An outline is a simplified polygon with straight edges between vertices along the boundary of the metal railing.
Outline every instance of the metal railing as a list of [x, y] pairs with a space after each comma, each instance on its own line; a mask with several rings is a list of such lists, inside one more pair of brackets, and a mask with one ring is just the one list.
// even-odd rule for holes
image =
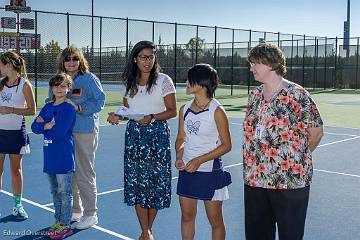
[[[246, 60], [248, 51], [260, 42], [265, 41], [278, 45], [282, 48], [287, 58], [288, 73], [285, 77], [308, 88], [324, 89], [333, 88], [344, 88], [359, 89], [359, 37], [349, 39], [349, 46], [343, 46], [344, 39], [280, 33], [206, 26], [111, 17], [95, 16], [53, 12], [37, 11], [21, 14], [24, 18], [33, 18], [35, 22], [35, 30], [22, 30], [20, 34], [28, 34], [27, 39], [21, 40], [23, 45], [17, 47], [26, 60], [28, 71], [36, 86], [37, 81], [46, 80], [56, 72], [56, 57], [61, 50], [72, 42], [82, 49], [90, 64], [91, 71], [97, 75], [101, 81], [118, 82], [125, 65], [129, 52], [134, 44], [141, 40], [151, 40], [157, 44], [157, 57], [163, 71], [171, 77], [175, 83], [180, 83], [186, 80], [187, 69], [196, 63], [208, 63], [213, 65], [218, 71], [222, 84], [229, 85], [229, 95], [233, 93], [233, 89], [239, 86], [249, 87], [256, 84], [253, 78]], [[11, 47], [9, 32], [3, 29], [0, 39], [0, 51], [4, 51]], [[1, 16], [12, 17], [14, 13], [6, 11], [0, 7]], [[40, 48], [31, 47], [31, 43], [40, 41]], [[18, 36], [14, 40], [19, 44]]]

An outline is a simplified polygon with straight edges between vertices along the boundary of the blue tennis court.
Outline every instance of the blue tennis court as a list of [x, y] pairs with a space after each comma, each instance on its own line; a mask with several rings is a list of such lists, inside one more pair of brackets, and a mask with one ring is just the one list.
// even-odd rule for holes
[[[347, 239], [360, 239], [360, 196], [359, 192], [360, 180], [360, 129], [325, 127], [325, 135], [319, 147], [314, 153], [315, 170], [312, 184], [304, 239], [324, 240]], [[115, 126], [102, 126], [100, 130], [99, 143], [96, 160], [96, 166], [98, 193], [99, 223], [92, 228], [76, 232], [69, 239], [137, 239], [140, 233], [138, 224], [134, 209], [123, 204], [123, 151], [125, 124]], [[11, 216], [11, 209], [13, 203], [9, 170], [9, 161], [5, 160], [5, 172], [3, 178], [3, 189], [0, 195], [0, 239], [8, 240], [13, 239], [48, 239], [43, 234], [54, 221], [52, 200], [46, 175], [42, 171], [42, 135], [30, 134], [31, 142], [31, 154], [26, 157], [23, 162], [24, 182], [24, 206], [29, 215], [29, 220], [18, 222]], [[233, 182], [229, 187], [230, 199], [224, 203], [224, 216], [227, 229], [227, 240], [244, 239], [243, 183], [242, 178], [242, 119], [236, 118], [230, 118], [233, 143], [233, 150], [223, 158], [226, 168], [232, 175]], [[153, 227], [154, 239], [159, 240], [180, 239], [180, 210], [176, 193], [177, 171], [173, 165], [173, 195], [171, 208], [160, 211]], [[199, 201], [196, 240], [211, 239], [211, 232], [202, 203]], [[172, 131], [172, 143], [174, 143], [177, 131], [177, 119], [169, 121]], [[175, 153], [173, 149], [173, 158]]]

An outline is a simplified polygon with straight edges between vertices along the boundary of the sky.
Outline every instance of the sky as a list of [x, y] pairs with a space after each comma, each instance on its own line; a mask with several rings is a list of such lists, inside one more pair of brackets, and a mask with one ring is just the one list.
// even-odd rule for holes
[[[210, 26], [215, 26], [240, 29], [275, 32], [326, 37], [343, 37], [343, 25], [347, 15], [347, 0], [228, 0], [183, 0], [179, 1], [169, 0], [156, 0], [152, 1], [146, 0], [94, 0], [94, 15], [101, 16], [107, 16], [155, 21], [172, 22]], [[91, 0], [27, 0], [27, 5], [36, 10], [59, 12], [66, 12], [91, 15]], [[360, 37], [360, 0], [351, 0], [351, 14], [350, 37]], [[0, 6], [8, 5], [9, 0], [0, 0]]]
[[[146, 0], [94, 0], [94, 15], [118, 17], [184, 23], [245, 29], [286, 33], [303, 34], [315, 36], [343, 37], [343, 23], [346, 19], [347, 9], [347, 0], [229, 0], [183, 0], [179, 1], [171, 0], [156, 0], [152, 1]], [[91, 0], [27, 0], [27, 5], [37, 10], [78, 13], [81, 14], [91, 14]], [[351, 21], [350, 32], [351, 36], [360, 36], [360, 0], [351, 0]], [[0, 0], [0, 6], [8, 5], [9, 0]]]

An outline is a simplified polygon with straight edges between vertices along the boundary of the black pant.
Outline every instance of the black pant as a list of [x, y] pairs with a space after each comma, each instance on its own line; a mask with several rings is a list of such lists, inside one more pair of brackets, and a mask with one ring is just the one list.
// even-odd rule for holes
[[279, 240], [299, 240], [303, 239], [306, 215], [308, 204], [310, 186], [298, 189], [276, 190], [252, 187], [245, 185], [244, 190], [245, 216], [245, 234], [247, 240], [274, 240], [276, 232], [276, 223], [278, 227]]

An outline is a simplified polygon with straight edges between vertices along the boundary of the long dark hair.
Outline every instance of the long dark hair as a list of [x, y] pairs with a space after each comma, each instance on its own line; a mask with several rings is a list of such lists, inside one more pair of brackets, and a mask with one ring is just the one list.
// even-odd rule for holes
[[[18, 53], [10, 51], [9, 51], [2, 53], [0, 56], [0, 60], [4, 65], [9, 64], [11, 65], [16, 72], [26, 80], [28, 80], [25, 61]], [[0, 90], [1, 92], [8, 79], [8, 77], [7, 76], [0, 80]]]
[[[135, 61], [139, 53], [144, 49], [153, 49], [155, 54], [156, 48], [154, 43], [150, 41], [141, 41], [137, 43], [132, 49], [129, 57], [128, 58], [126, 66], [121, 76], [124, 83], [126, 87], [126, 91], [125, 95], [129, 93], [130, 97], [133, 97], [138, 91], [137, 83], [138, 83], [139, 70]], [[160, 67], [157, 61], [157, 57], [156, 56], [152, 70], [151, 68], [149, 79], [147, 85], [147, 92], [149, 92], [154, 84], [156, 84], [156, 79], [160, 70]]]

